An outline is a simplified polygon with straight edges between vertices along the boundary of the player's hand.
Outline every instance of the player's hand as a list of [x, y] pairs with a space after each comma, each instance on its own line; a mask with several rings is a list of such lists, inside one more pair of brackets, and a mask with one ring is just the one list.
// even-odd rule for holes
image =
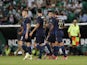
[[28, 39], [28, 34], [26, 34], [25, 37], [25, 39]]
[[33, 33], [32, 32], [28, 35], [31, 37], [32, 37]]
[[18, 32], [18, 35], [21, 35], [22, 33], [23, 32]]

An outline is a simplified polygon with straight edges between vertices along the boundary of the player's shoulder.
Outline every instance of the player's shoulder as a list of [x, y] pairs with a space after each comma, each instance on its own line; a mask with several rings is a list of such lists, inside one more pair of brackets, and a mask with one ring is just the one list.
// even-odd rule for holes
[[44, 16], [38, 16], [37, 19], [44, 19]]
[[32, 20], [28, 17], [26, 17], [26, 20]]
[[27, 21], [24, 23], [31, 23], [31, 19], [28, 17], [27, 16], [25, 21]]

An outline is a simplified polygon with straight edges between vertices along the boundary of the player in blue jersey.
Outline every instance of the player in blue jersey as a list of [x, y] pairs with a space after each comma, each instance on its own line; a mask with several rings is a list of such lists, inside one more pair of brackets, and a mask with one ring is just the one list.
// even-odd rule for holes
[[37, 14], [38, 16], [36, 20], [36, 24], [37, 23], [35, 27], [30, 34], [31, 37], [36, 30], [36, 38], [37, 48], [39, 51], [39, 57], [37, 58], [42, 59], [43, 49], [43, 45], [45, 36], [45, 32], [43, 27], [44, 21], [42, 14], [41, 8], [40, 10], [39, 8]]
[[66, 61], [67, 57], [65, 50], [64, 44], [62, 40], [62, 39], [64, 35], [63, 30], [62, 30], [64, 27], [64, 21], [62, 21], [62, 20], [58, 18], [58, 12], [56, 10], [55, 14], [56, 22], [55, 28], [55, 32], [56, 42], [55, 42], [57, 46], [58, 44], [58, 48], [61, 48], [63, 52], [64, 58]]
[[56, 39], [55, 34], [56, 20], [54, 16], [54, 12], [50, 11], [48, 11], [49, 21], [49, 26], [48, 24], [49, 30], [48, 34], [49, 36], [48, 40], [51, 44], [52, 50], [53, 56], [52, 54], [53, 58], [53, 59], [57, 59], [58, 53], [58, 48], [55, 43]]
[[[31, 27], [31, 21], [28, 16], [28, 11], [24, 9], [22, 12], [23, 22], [22, 23], [23, 29], [22, 38], [23, 43], [22, 44], [22, 47], [26, 53], [25, 58], [24, 56], [24, 60], [28, 59], [28, 57], [31, 61], [32, 60], [32, 56], [31, 43], [31, 37], [29, 35]], [[26, 43], [26, 45], [23, 44], [24, 43]]]

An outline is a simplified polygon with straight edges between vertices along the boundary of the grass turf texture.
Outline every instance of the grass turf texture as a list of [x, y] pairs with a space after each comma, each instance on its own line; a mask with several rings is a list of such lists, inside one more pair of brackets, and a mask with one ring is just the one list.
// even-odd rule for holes
[[41, 60], [34, 60], [36, 59], [30, 60], [23, 60], [23, 56], [0, 56], [0, 65], [87, 65], [87, 56], [69, 56], [68, 60], [63, 60], [61, 55], [60, 57], [59, 55], [58, 60], [43, 60], [45, 59]]

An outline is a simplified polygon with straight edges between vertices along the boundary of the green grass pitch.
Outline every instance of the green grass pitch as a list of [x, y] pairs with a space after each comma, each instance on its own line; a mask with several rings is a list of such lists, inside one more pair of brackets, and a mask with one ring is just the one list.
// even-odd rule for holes
[[23, 56], [0, 56], [0, 65], [87, 65], [87, 56], [70, 56], [69, 55], [68, 60], [64, 60], [63, 61], [62, 56], [59, 56], [58, 60], [34, 60], [36, 59], [30, 60], [23, 60]]

